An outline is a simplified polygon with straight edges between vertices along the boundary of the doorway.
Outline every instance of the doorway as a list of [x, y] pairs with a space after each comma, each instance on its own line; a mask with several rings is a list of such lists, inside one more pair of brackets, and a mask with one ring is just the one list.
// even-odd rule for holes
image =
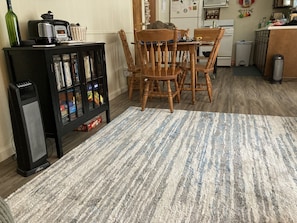
[[[143, 12], [142, 8], [144, 7], [143, 4], [143, 0], [132, 0], [133, 8], [133, 19], [134, 29], [141, 30], [142, 28], [142, 12]], [[150, 4], [149, 9], [150, 7], [150, 21], [151, 23], [156, 21], [156, 0], [148, 0]]]

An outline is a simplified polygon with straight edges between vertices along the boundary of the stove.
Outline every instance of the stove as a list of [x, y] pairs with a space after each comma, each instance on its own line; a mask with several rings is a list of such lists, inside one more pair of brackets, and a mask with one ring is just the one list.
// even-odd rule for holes
[[[212, 27], [214, 23], [216, 26], [223, 27], [225, 30], [223, 38], [222, 37], [220, 48], [218, 53], [217, 62], [217, 66], [231, 66], [232, 58], [233, 46], [234, 26], [234, 20], [205, 20], [203, 25], [205, 26], [203, 27]], [[210, 51], [212, 47], [208, 46], [201, 46], [200, 52], [206, 51]]]

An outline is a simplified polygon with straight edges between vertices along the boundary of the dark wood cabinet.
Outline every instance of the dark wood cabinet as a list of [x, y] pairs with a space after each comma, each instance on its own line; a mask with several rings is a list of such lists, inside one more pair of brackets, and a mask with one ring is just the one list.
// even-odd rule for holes
[[92, 44], [84, 44], [72, 46], [40, 47], [24, 47], [4, 48], [7, 65], [11, 82], [17, 82], [29, 80], [36, 84], [38, 92], [45, 131], [46, 136], [55, 138], [58, 158], [63, 156], [62, 141], [62, 136], [80, 126], [80, 125], [103, 112], [106, 112], [106, 121], [110, 122], [110, 115], [107, 80], [104, 43], [96, 43]]
[[274, 8], [278, 8], [291, 7], [293, 6], [293, 0], [274, 0]]

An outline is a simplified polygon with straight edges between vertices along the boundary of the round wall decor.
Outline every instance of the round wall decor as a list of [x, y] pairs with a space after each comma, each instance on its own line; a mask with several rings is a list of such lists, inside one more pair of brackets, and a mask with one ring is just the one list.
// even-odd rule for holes
[[251, 6], [255, 1], [256, 0], [239, 0], [239, 4], [243, 7], [246, 8]]

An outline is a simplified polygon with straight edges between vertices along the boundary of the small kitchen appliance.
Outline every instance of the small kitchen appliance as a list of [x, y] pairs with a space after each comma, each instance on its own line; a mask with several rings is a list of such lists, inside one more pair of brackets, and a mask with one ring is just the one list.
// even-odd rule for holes
[[29, 38], [33, 40], [35, 40], [36, 44], [52, 44], [59, 43], [64, 41], [68, 41], [72, 39], [70, 30], [70, 26], [69, 22], [63, 20], [51, 19], [46, 19], [42, 20], [32, 20], [28, 21], [28, 26]]
[[[216, 26], [224, 28], [225, 30], [223, 37], [222, 37], [220, 46], [217, 58], [217, 65], [218, 67], [223, 66], [228, 66], [230, 67], [232, 63], [233, 42], [234, 30], [234, 21], [233, 19], [221, 20], [214, 20], [208, 19], [210, 20], [204, 20], [204, 24], [203, 22], [204, 27], [212, 27], [214, 23]], [[202, 56], [201, 52], [206, 51], [211, 51], [212, 47], [213, 46], [201, 46], [199, 47], [200, 51], [199, 50], [200, 55], [198, 56]]]

